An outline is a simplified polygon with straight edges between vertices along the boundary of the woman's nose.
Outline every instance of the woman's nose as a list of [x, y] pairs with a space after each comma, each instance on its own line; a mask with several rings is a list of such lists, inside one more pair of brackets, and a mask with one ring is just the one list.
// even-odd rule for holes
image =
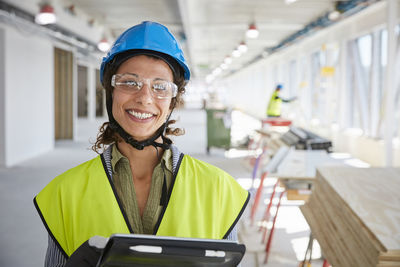
[[149, 104], [153, 102], [153, 97], [151, 92], [151, 88], [149, 82], [144, 82], [142, 87], [136, 95], [136, 101], [141, 103], [144, 104]]

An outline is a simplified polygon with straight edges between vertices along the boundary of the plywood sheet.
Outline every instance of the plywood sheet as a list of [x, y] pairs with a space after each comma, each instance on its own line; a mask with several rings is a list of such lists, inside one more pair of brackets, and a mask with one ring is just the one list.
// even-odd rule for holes
[[360, 168], [324, 166], [318, 169], [321, 175], [329, 184], [340, 197], [360, 219], [375, 236], [377, 240], [387, 250], [396, 250], [400, 249], [400, 169], [388, 168]]
[[356, 266], [371, 267], [395, 267], [400, 265], [400, 244], [398, 237], [400, 223], [399, 219], [400, 205], [398, 196], [400, 177], [400, 169], [378, 168], [360, 169], [342, 166], [326, 166], [318, 168], [313, 190], [309, 200], [301, 209], [315, 237], [319, 242], [325, 256], [333, 266], [348, 267]]

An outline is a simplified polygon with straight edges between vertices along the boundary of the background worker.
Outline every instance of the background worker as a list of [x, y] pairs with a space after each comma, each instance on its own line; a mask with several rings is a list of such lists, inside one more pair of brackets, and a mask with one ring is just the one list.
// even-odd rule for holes
[[272, 94], [270, 100], [268, 104], [267, 111], [267, 117], [280, 117], [281, 115], [281, 106], [282, 102], [290, 102], [298, 98], [296, 97], [294, 97], [289, 99], [285, 99], [279, 96], [281, 89], [283, 89], [283, 85], [279, 84], [276, 87], [275, 91]]
[[[103, 124], [93, 149], [101, 155], [69, 170], [52, 180], [33, 200], [49, 234], [49, 245], [44, 266], [95, 266], [99, 254], [89, 252], [91, 247], [95, 247], [100, 236], [106, 238], [115, 233], [128, 233], [197, 238], [237, 240], [235, 226], [246, 206], [250, 195], [228, 174], [216, 167], [183, 154], [178, 149], [166, 135], [170, 134], [181, 135], [183, 130], [170, 128], [174, 121], [169, 119], [172, 112], [181, 99], [190, 76], [190, 72], [178, 42], [164, 25], [147, 21], [126, 30], [116, 41], [102, 62], [100, 70], [100, 79], [106, 91], [106, 104], [109, 121]], [[84, 258], [90, 254], [94, 256], [89, 259]], [[92, 263], [81, 265], [81, 262]]]

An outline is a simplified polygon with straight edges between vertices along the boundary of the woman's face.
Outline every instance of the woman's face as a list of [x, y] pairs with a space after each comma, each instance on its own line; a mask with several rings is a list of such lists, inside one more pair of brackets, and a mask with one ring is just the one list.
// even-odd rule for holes
[[[141, 141], [151, 137], [161, 125], [165, 122], [170, 110], [171, 98], [159, 99], [152, 96], [151, 88], [149, 88], [149, 84], [144, 83], [143, 87], [137, 93], [130, 94], [116, 88], [113, 91], [113, 97], [112, 114], [121, 127], [135, 139]], [[162, 60], [143, 55], [139, 55], [126, 60], [118, 69], [116, 74], [123, 74], [128, 73], [136, 75], [140, 77], [152, 80], [157, 79], [167, 80], [173, 83], [173, 73], [169, 66]]]

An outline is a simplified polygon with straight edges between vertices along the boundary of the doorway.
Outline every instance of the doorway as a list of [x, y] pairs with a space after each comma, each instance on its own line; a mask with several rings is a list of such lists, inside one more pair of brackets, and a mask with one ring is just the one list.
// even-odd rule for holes
[[54, 85], [55, 95], [54, 93], [55, 101], [55, 140], [66, 139], [73, 139], [73, 56], [72, 52], [64, 50], [59, 48], [55, 48], [54, 53], [54, 66], [55, 74]]

